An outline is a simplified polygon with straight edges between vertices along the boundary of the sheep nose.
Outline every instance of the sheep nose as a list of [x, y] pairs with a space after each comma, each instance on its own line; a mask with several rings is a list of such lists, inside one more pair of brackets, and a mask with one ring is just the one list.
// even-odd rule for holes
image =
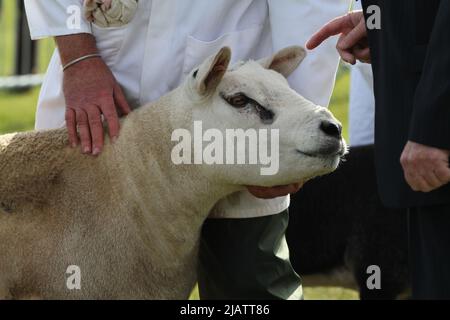
[[333, 122], [325, 120], [326, 121], [322, 121], [320, 125], [320, 129], [327, 135], [332, 137], [340, 139], [342, 134], [342, 127], [340, 124]]

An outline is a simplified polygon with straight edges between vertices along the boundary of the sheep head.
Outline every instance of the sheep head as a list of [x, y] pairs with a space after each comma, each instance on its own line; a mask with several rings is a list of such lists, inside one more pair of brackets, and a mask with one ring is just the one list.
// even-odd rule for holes
[[190, 73], [184, 85], [187, 98], [192, 106], [192, 137], [202, 137], [203, 141], [192, 144], [203, 150], [194, 150], [194, 162], [199, 165], [203, 165], [210, 174], [227, 183], [247, 185], [271, 186], [296, 182], [331, 172], [336, 169], [342, 156], [346, 151], [346, 145], [341, 134], [341, 125], [327, 109], [317, 105], [306, 99], [289, 87], [287, 78], [300, 64], [307, 54], [303, 48], [296, 46], [286, 48], [267, 58], [257, 61], [240, 61], [230, 67], [231, 50], [226, 46]]

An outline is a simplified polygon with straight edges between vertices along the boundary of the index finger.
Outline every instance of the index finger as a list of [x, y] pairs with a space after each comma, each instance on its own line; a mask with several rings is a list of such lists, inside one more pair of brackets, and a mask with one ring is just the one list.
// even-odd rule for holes
[[324, 41], [330, 37], [337, 35], [342, 33], [350, 27], [349, 23], [351, 23], [349, 15], [343, 15], [345, 16], [338, 17], [334, 19], [327, 23], [310, 38], [306, 44], [307, 49], [311, 50], [317, 47]]
[[365, 23], [362, 19], [353, 29], [340, 40], [338, 44], [339, 48], [345, 50], [355, 46], [357, 44], [363, 39], [367, 36]]

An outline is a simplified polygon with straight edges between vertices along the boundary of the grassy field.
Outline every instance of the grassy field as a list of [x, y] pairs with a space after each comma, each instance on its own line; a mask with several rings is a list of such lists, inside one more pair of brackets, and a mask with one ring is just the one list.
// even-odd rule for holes
[[28, 92], [19, 94], [11, 92], [0, 91], [0, 133], [4, 133], [29, 130], [33, 128], [34, 120], [34, 113], [39, 91], [38, 87]]
[[[0, 91], [0, 134], [11, 132], [31, 130], [33, 128], [35, 108], [39, 92], [39, 88], [35, 88], [25, 92], [14, 92]], [[14, 17], [14, 1], [3, 1], [4, 5], [4, 10], [0, 19], [0, 76], [11, 74], [12, 70], [14, 55], [13, 49], [14, 39], [13, 27]], [[336, 85], [331, 102], [330, 108], [337, 117], [343, 124], [345, 137], [348, 137], [348, 118], [347, 120], [348, 106], [349, 72], [346, 68], [341, 67], [337, 78]], [[338, 288], [305, 288], [305, 298], [317, 300], [326, 299], [357, 299], [357, 295], [354, 291]], [[53, 46], [51, 40], [46, 40], [39, 43], [39, 62], [38, 71], [43, 72], [48, 62]], [[195, 289], [191, 297], [193, 299], [198, 299], [198, 293]]]

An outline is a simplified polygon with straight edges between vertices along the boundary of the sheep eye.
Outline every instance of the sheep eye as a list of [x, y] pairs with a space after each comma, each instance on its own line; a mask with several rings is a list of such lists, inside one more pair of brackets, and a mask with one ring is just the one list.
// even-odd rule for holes
[[263, 123], [268, 124], [272, 123], [274, 117], [274, 113], [271, 111], [259, 105], [256, 105], [255, 108], [259, 115], [259, 116]]
[[241, 93], [239, 93], [237, 94], [226, 98], [226, 101], [231, 105], [236, 108], [242, 108], [247, 106], [250, 101], [250, 99], [245, 95]]

